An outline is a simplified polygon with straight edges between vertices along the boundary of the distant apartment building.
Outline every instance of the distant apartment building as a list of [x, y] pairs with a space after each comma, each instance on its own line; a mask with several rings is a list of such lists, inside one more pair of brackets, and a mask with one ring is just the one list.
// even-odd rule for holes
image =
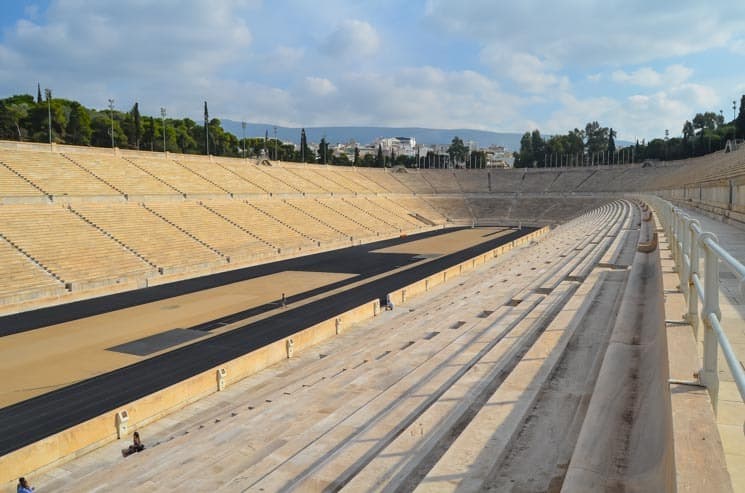
[[380, 146], [385, 156], [390, 156], [392, 152], [397, 156], [401, 156], [402, 155], [410, 157], [416, 156], [416, 150], [417, 148], [416, 139], [412, 137], [389, 137], [385, 138], [379, 138], [373, 143], [377, 153], [378, 146]]
[[513, 165], [514, 159], [511, 153], [506, 150], [503, 146], [490, 146], [484, 150], [486, 157], [486, 168], [511, 168]]

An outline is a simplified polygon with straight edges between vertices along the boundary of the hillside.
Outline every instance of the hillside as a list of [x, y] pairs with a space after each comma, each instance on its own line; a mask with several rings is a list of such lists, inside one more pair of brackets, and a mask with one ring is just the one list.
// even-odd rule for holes
[[[410, 127], [305, 127], [308, 140], [312, 142], [318, 142], [325, 136], [330, 143], [345, 142], [353, 140], [361, 144], [368, 144], [381, 137], [390, 137], [397, 136], [414, 137], [419, 144], [449, 144], [456, 135], [465, 141], [475, 141], [480, 147], [487, 147], [491, 145], [503, 146], [511, 150], [519, 149], [521, 133], [501, 133], [481, 130], [459, 129], [434, 129]], [[273, 139], [273, 124], [247, 123], [246, 130], [246, 136], [259, 136], [269, 132], [269, 137]], [[301, 128], [282, 127], [277, 126], [277, 136], [284, 141], [299, 142]], [[222, 126], [229, 132], [241, 138], [242, 134], [241, 122], [229, 120], [221, 120]]]

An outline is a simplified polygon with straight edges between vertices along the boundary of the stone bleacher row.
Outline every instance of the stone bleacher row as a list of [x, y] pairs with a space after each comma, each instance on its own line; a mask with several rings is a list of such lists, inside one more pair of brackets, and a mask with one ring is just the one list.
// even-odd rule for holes
[[50, 152], [0, 147], [0, 304], [9, 309], [22, 302], [29, 306], [71, 294], [75, 297], [146, 286], [280, 258], [418, 232], [447, 224], [474, 224], [481, 218], [488, 223], [528, 223], [530, 217], [539, 217], [542, 224], [561, 222], [598, 203], [586, 198], [568, 205], [548, 198], [523, 199], [517, 207], [516, 198], [502, 199], [476, 195], [480, 191], [498, 190], [499, 182], [512, 187], [517, 180], [533, 183], [540, 180], [521, 171], [503, 174], [485, 170], [449, 171], [437, 170], [397, 172], [375, 169], [290, 165], [261, 166], [242, 159], [193, 156], [166, 156], [143, 153]]
[[126, 289], [156, 284], [184, 276], [201, 275], [226, 269], [422, 231], [447, 223], [531, 224], [560, 222], [601, 203], [602, 199], [569, 199], [565, 201], [550, 198], [498, 199], [453, 197], [449, 198], [393, 195], [325, 196], [295, 196], [263, 198], [130, 202], [74, 202], [66, 205], [44, 204], [11, 204], [0, 206], [0, 262], [5, 266], [0, 284], [0, 304], [8, 305], [29, 300], [107, 287]]
[[419, 231], [448, 224], [544, 225], [561, 223], [605, 201], [589, 194], [619, 190], [641, 190], [652, 185], [718, 179], [742, 172], [745, 149], [728, 154], [718, 153], [691, 162], [655, 167], [615, 166], [594, 168], [491, 170], [387, 170], [282, 164], [263, 166], [241, 159], [195, 156], [165, 156], [148, 153], [49, 152], [0, 148], [0, 305], [10, 305], [99, 289], [129, 289], [186, 277]]
[[372, 170], [341, 168], [328, 169], [317, 166], [258, 166], [248, 161], [223, 158], [203, 159], [185, 158], [173, 159], [151, 156], [116, 156], [104, 154], [62, 153], [0, 149], [0, 198], [45, 196], [67, 201], [82, 197], [159, 197], [171, 195], [183, 196], [234, 196], [251, 195], [412, 193], [404, 185], [381, 170]]
[[100, 200], [137, 200], [141, 197], [168, 199], [190, 197], [244, 197], [253, 195], [312, 194], [390, 194], [423, 195], [491, 193], [500, 194], [538, 194], [542, 193], [573, 194], [650, 190], [728, 178], [745, 172], [745, 148], [729, 153], [718, 152], [701, 158], [676, 162], [663, 166], [642, 167], [638, 165], [581, 168], [488, 170], [399, 170], [395, 172], [379, 169], [317, 166], [288, 163], [259, 166], [252, 161], [230, 158], [178, 155], [173, 157], [147, 153], [129, 153], [121, 155], [75, 152], [45, 152], [37, 150], [19, 150], [0, 146], [0, 203], [33, 201], [43, 198], [64, 202], [92, 196]]
[[[111, 443], [89, 460], [68, 463], [64, 475], [39, 477], [40, 484], [51, 490], [116, 489], [132, 483], [169, 490], [260, 491], [412, 491], [418, 485], [422, 491], [480, 491], [508, 483], [516, 491], [549, 491], [567, 469], [598, 370], [597, 358], [608, 341], [613, 321], [605, 313], [602, 324], [591, 315], [599, 301], [612, 302], [622, 291], [602, 288], [607, 281], [623, 285], [627, 270], [603, 271], [598, 266], [628, 264], [633, 255], [638, 214], [627, 202], [614, 202], [557, 228], [543, 241], [522, 252], [516, 250], [457, 285], [446, 286], [432, 293], [421, 309], [394, 311], [329, 343], [333, 348], [320, 347], [227, 388], [223, 395], [212, 396], [182, 415], [141, 428], [149, 447], [145, 451], [125, 461], [115, 459], [120, 442]], [[361, 346], [359, 329], [375, 333]], [[535, 432], [553, 424], [550, 434]], [[576, 379], [568, 389], [562, 378]], [[522, 475], [512, 471], [522, 464]]]
[[13, 204], [0, 206], [0, 263], [3, 267], [0, 279], [0, 299], [13, 303], [35, 297], [34, 293], [59, 295], [65, 291], [78, 291], [130, 281], [142, 286], [157, 283], [160, 277], [189, 273], [195, 275], [323, 249], [336, 248], [425, 230], [430, 226], [411, 217], [408, 209], [382, 197], [310, 197], [290, 198], [220, 199], [200, 201], [117, 203], [76, 202], [66, 205]]
[[720, 151], [704, 156], [674, 162], [676, 172], [662, 174], [655, 182], [655, 188], [660, 189], [677, 188], [740, 177], [745, 174], [745, 145], [738, 150], [727, 153]]

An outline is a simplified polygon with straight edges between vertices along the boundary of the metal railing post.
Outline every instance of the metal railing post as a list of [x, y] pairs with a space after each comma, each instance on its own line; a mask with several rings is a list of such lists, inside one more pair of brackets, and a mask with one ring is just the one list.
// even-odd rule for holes
[[672, 209], [668, 224], [667, 223], [668, 244], [671, 251], [671, 255], [674, 262], [677, 262], [677, 257], [676, 253], [677, 247], [676, 230], [675, 226], [676, 216], [675, 211], [676, 210]]
[[716, 236], [709, 232], [703, 232], [699, 237], [699, 246], [703, 248], [705, 257], [704, 262], [704, 294], [702, 314], [702, 319], [704, 324], [703, 373], [700, 377], [702, 382], [709, 390], [715, 414], [717, 413], [718, 391], [719, 386], [717, 364], [717, 354], [718, 346], [717, 337], [709, 317], [713, 313], [719, 320], [720, 316], [718, 295], [719, 291], [719, 259], [715, 253], [708, 245], [708, 241], [718, 242]]
[[694, 277], [697, 277], [699, 273], [699, 247], [697, 227], [700, 227], [698, 220], [692, 220], [689, 224], [689, 228], [688, 232], [690, 249], [689, 258], [690, 265], [688, 270], [687, 289], [687, 300], [688, 304], [687, 321], [692, 327], [695, 339], [698, 341], [698, 330], [699, 326], [698, 309], [698, 293], [694, 281]]
[[691, 219], [686, 215], [682, 215], [682, 227], [680, 233], [679, 231], [680, 237], [681, 252], [680, 256], [681, 262], [679, 270], [680, 272], [680, 290], [685, 293], [684, 285], [689, 281], [689, 274], [690, 250], [689, 237], [688, 233]]
[[679, 246], [680, 236], [680, 215], [679, 211], [675, 210], [672, 222], [673, 227], [671, 239], [672, 241], [672, 253], [674, 261], [674, 269], [679, 272], [678, 266], [680, 265], [680, 250]]

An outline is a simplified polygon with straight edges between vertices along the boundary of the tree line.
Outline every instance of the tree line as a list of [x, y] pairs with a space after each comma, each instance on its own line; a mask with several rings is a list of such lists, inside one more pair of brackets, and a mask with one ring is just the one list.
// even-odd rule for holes
[[[266, 136], [240, 139], [223, 128], [218, 118], [209, 118], [205, 102], [205, 121], [200, 124], [189, 118], [168, 118], [163, 109], [160, 117], [141, 115], [137, 101], [127, 112], [112, 107], [100, 110], [86, 107], [76, 101], [53, 97], [48, 90], [43, 96], [39, 87], [37, 97], [28, 94], [16, 95], [0, 100], [0, 139], [36, 142], [47, 142], [83, 146], [106, 147], [191, 154], [208, 154], [235, 157], [259, 157], [309, 163], [317, 162], [319, 156], [307, 144], [303, 130], [301, 148]], [[332, 156], [329, 151], [323, 154], [328, 162], [349, 161], [346, 157]], [[321, 144], [328, 151], [328, 144], [324, 139]]]
[[[42, 97], [40, 88], [36, 99], [31, 95], [16, 95], [0, 100], [0, 139], [37, 142], [51, 142], [81, 146], [110, 147], [154, 151], [166, 151], [189, 154], [206, 154], [209, 147], [209, 154], [221, 156], [263, 156], [288, 160], [300, 160], [299, 155], [292, 144], [287, 144], [265, 137], [240, 139], [223, 128], [219, 119], [208, 117], [207, 107], [205, 102], [205, 122], [200, 124], [189, 118], [169, 118], [163, 110], [161, 117], [141, 115], [137, 101], [128, 112], [111, 108], [100, 110], [85, 107], [78, 102], [62, 98], [55, 98], [48, 94]], [[306, 160], [312, 163], [315, 159], [315, 154], [307, 149]]]
[[602, 126], [596, 121], [587, 123], [584, 129], [575, 128], [563, 135], [554, 135], [546, 138], [537, 130], [523, 134], [520, 145], [520, 151], [514, 153], [515, 167], [583, 166], [641, 162], [649, 159], [660, 160], [674, 160], [700, 156], [723, 149], [728, 139], [745, 139], [745, 94], [740, 101], [739, 115], [727, 124], [722, 113], [709, 112], [699, 113], [684, 123], [681, 137], [672, 137], [656, 138], [649, 141], [637, 141], [632, 145], [618, 148], [615, 143], [616, 132], [611, 128]]
[[[334, 153], [324, 136], [316, 150], [309, 147], [304, 129], [300, 130], [300, 147], [269, 137], [268, 132], [262, 137], [251, 137], [240, 139], [223, 128], [219, 119], [209, 117], [207, 103], [204, 104], [204, 122], [200, 124], [189, 118], [169, 118], [162, 108], [160, 117], [141, 115], [137, 101], [127, 112], [115, 109], [111, 100], [109, 108], [99, 110], [85, 107], [77, 101], [54, 97], [48, 89], [44, 94], [38, 86], [36, 99], [30, 94], [16, 95], [0, 100], [0, 139], [34, 142], [50, 142], [79, 146], [110, 147], [161, 152], [165, 151], [187, 154], [208, 154], [233, 157], [264, 157], [272, 160], [370, 167], [439, 167], [442, 163], [432, 151], [424, 156], [394, 155], [384, 156], [380, 146], [376, 155], [370, 154], [361, 157], [358, 148], [351, 159], [346, 153]], [[448, 151], [452, 163], [464, 163], [468, 167], [475, 167], [485, 161], [484, 153], [470, 152], [456, 135]]]

